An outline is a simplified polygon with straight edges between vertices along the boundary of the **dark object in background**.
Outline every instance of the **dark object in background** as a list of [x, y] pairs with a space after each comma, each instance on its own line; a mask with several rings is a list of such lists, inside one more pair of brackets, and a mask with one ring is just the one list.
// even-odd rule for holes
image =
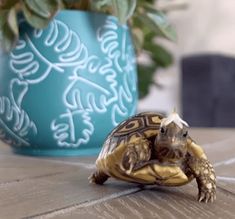
[[228, 57], [220, 55], [197, 55], [183, 58], [181, 65], [182, 69], [182, 92], [183, 118], [190, 123], [188, 125], [199, 127], [235, 127], [235, 58]]

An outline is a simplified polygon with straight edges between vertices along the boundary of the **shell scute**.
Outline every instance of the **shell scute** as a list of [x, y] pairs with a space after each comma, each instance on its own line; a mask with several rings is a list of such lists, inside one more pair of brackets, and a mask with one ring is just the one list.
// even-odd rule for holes
[[112, 153], [116, 147], [119, 147], [121, 142], [128, 142], [131, 138], [137, 134], [138, 135], [142, 135], [146, 137], [147, 138], [155, 137], [158, 133], [159, 128], [163, 117], [161, 114], [151, 113], [153, 112], [149, 112], [145, 113], [141, 113], [134, 116], [128, 119], [121, 123], [111, 132], [103, 146], [102, 152], [100, 154], [99, 159], [105, 157], [105, 155]]

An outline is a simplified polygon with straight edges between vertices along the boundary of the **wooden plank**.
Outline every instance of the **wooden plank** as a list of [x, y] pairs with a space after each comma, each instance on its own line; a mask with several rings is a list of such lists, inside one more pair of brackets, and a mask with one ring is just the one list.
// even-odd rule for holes
[[48, 161], [44, 159], [40, 159], [29, 157], [9, 155], [3, 155], [5, 156], [0, 156], [0, 185], [6, 183], [17, 181], [26, 180], [31, 178], [40, 177], [62, 173], [70, 171], [72, 171], [78, 167], [70, 165], [65, 165], [64, 163], [52, 162]]
[[13, 153], [10, 146], [0, 141], [0, 185], [6, 183], [16, 182], [33, 178], [35, 178], [58, 174], [74, 170], [79, 166], [83, 166], [89, 169], [94, 168], [95, 158], [86, 157], [66, 158], [61, 158], [39, 157], [34, 157], [18, 155]]
[[233, 129], [209, 129], [205, 128], [201, 129], [193, 128], [191, 131], [191, 135], [196, 142], [202, 146], [202, 147], [205, 151], [209, 159], [215, 166], [219, 166], [220, 165], [224, 162], [228, 160], [234, 159], [235, 161], [235, 130]]
[[[11, 147], [0, 140], [0, 160], [2, 156], [3, 157], [7, 157], [12, 156], [18, 157], [24, 159], [36, 159], [49, 160], [51, 161], [55, 160], [60, 161], [64, 161], [64, 165], [65, 164], [72, 165], [75, 165], [71, 163], [82, 163], [90, 165], [90, 164], [94, 164], [96, 159], [96, 156], [90, 157], [91, 156], [86, 156], [68, 157], [42, 157], [26, 156], [20, 155], [13, 153], [13, 152]], [[57, 162], [62, 164], [63, 164], [63, 162]], [[55, 161], [54, 163], [56, 163]]]
[[230, 163], [232, 164], [227, 163], [229, 164], [224, 164], [219, 166], [215, 168], [217, 177], [217, 184], [222, 188], [225, 190], [229, 191], [234, 194], [235, 194], [235, 163]]
[[11, 147], [7, 144], [3, 142], [0, 140], [0, 142], [1, 154], [0, 155], [9, 154], [13, 153], [12, 152], [12, 151]]
[[233, 180], [227, 178], [226, 180], [224, 179], [218, 178], [217, 181], [217, 185], [222, 189], [225, 191], [227, 191], [235, 195], [235, 186], [234, 177]]
[[230, 160], [233, 160], [235, 163], [235, 135], [233, 138], [227, 139], [223, 141], [214, 143], [213, 144], [203, 145], [203, 147], [208, 156], [208, 157], [214, 165], [216, 167], [221, 165], [226, 162]]
[[232, 164], [222, 165], [221, 165], [215, 168], [216, 170], [216, 174], [220, 176], [226, 177], [230, 177], [235, 179], [235, 163], [230, 163]]
[[26, 217], [52, 211], [69, 206], [76, 205], [82, 203], [90, 202], [92, 200], [101, 199], [104, 197], [116, 195], [120, 192], [126, 191], [129, 194], [139, 188], [128, 185], [130, 184], [117, 182], [111, 183], [107, 186], [93, 186], [88, 184], [88, 179], [87, 179], [91, 172], [92, 171], [84, 168], [75, 167], [77, 168], [67, 173], [48, 176], [49, 177], [35, 178], [19, 182], [0, 185], [0, 206], [1, 218], [12, 218], [10, 219]]
[[[138, 191], [139, 187], [125, 183], [114, 181], [110, 181], [104, 186], [92, 186], [88, 184], [87, 178], [92, 171], [94, 164], [95, 158], [87, 158], [83, 157], [75, 158], [36, 158], [13, 155], [7, 145], [2, 147], [0, 143], [0, 211], [1, 218], [14, 218], [34, 216], [38, 215], [43, 218], [47, 218], [54, 215], [61, 215], [61, 212], [72, 212], [71, 217], [79, 218], [78, 215], [82, 218], [96, 218], [102, 215], [102, 211], [107, 218], [110, 214], [114, 219], [120, 210], [120, 215], [126, 214], [131, 217], [135, 216], [138, 212], [134, 213], [126, 208], [120, 209], [127, 201], [118, 201], [130, 197], [129, 199], [133, 200], [130, 205], [137, 207], [140, 199], [140, 204], [139, 209], [145, 202], [144, 198], [141, 202], [141, 197], [151, 197], [148, 203], [157, 202], [156, 208], [161, 212], [165, 205], [161, 207], [161, 203], [170, 202], [166, 206], [170, 209], [181, 200], [175, 196], [183, 197], [184, 202], [175, 209], [183, 208], [186, 212], [183, 211], [185, 218], [191, 217], [184, 205], [189, 201], [191, 208], [195, 204], [197, 211], [209, 211], [208, 215], [204, 213], [198, 214], [202, 219], [210, 216], [214, 216], [217, 211], [210, 212], [208, 208], [201, 204], [196, 203], [194, 197], [197, 189], [193, 189], [189, 186], [179, 188], [159, 188], [156, 190], [144, 191], [138, 194], [126, 195]], [[216, 172], [222, 176], [231, 177], [232, 167], [226, 166], [225, 163], [233, 158], [235, 150], [234, 146], [235, 142], [234, 130], [199, 130], [193, 129], [193, 135], [197, 142], [202, 143], [208, 155], [216, 165]], [[230, 218], [230, 210], [227, 208], [234, 202], [233, 189], [234, 184], [219, 180], [218, 182], [222, 189], [219, 189], [218, 195], [221, 201], [217, 202], [227, 211], [226, 218]], [[155, 215], [157, 213], [149, 213], [147, 216]], [[205, 205], [208, 206], [218, 206], [216, 201], [216, 205]], [[151, 212], [155, 210], [153, 205]], [[106, 208], [110, 209], [105, 213]], [[226, 176], [221, 174], [226, 172]], [[155, 193], [154, 197], [150, 196]], [[222, 169], [226, 167], [226, 171]], [[124, 195], [128, 196], [122, 197]], [[114, 199], [116, 197], [120, 198]]]
[[44, 215], [44, 218], [54, 218], [63, 219], [68, 218], [72, 219], [81, 218], [85, 219], [100, 218], [104, 219], [107, 218], [150, 218], [168, 218], [172, 219], [179, 218], [183, 219], [194, 218], [234, 218], [235, 212], [234, 206], [235, 202], [235, 196], [224, 192], [219, 189], [216, 202], [206, 204], [197, 202], [195, 197], [197, 193], [196, 186], [188, 185], [180, 188], [153, 188], [146, 190], [140, 192], [97, 204], [89, 207], [79, 207], [75, 210], [66, 213], [62, 212]]
[[191, 137], [199, 143], [202, 144], [207, 144], [216, 143], [216, 142], [225, 140], [233, 138], [234, 140], [235, 130], [235, 129], [231, 128], [222, 128], [224, 129], [218, 128], [190, 128], [190, 129], [189, 133]]

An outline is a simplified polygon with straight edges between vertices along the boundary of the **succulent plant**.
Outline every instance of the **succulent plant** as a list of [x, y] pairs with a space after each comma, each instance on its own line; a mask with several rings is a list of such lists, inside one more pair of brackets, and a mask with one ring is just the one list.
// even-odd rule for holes
[[0, 44], [6, 51], [10, 51], [15, 45], [19, 36], [19, 30], [17, 14], [22, 12], [26, 20], [33, 28], [45, 28], [59, 10], [66, 9], [85, 10], [108, 13], [118, 17], [121, 24], [128, 23], [132, 33], [134, 44], [137, 52], [146, 51], [151, 61], [149, 65], [138, 64], [139, 89], [140, 97], [145, 96], [148, 92], [149, 86], [154, 83], [153, 75], [158, 67], [168, 67], [172, 62], [172, 56], [166, 49], [156, 42], [156, 37], [162, 37], [169, 40], [174, 41], [176, 40], [176, 33], [169, 23], [164, 13], [156, 8], [154, 0], [84, 0], [4, 0], [0, 0]]

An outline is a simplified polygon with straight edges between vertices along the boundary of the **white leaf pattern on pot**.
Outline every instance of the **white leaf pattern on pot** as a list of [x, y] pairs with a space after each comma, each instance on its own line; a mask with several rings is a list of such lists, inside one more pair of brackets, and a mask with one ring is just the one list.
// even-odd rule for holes
[[[94, 131], [94, 127], [89, 116], [88, 117], [88, 113], [83, 110], [75, 110], [73, 111], [67, 110], [67, 112], [63, 114], [61, 114], [57, 120], [53, 120], [51, 124], [51, 128], [54, 133], [53, 136], [57, 141], [58, 145], [64, 147], [77, 147], [82, 144], [86, 144], [90, 141], [90, 136], [93, 132]], [[75, 124], [75, 122], [77, 123], [79, 124]], [[81, 129], [82, 126], [82, 131]]]
[[[93, 55], [89, 56], [85, 65], [77, 65], [73, 72], [73, 75], [69, 77], [70, 83], [63, 94], [63, 102], [67, 109], [67, 111], [71, 113], [77, 110], [80, 112], [85, 111], [87, 118], [95, 112], [101, 114], [107, 112], [108, 108], [111, 109], [111, 120], [114, 127], [122, 120], [135, 112], [134, 94], [136, 90], [135, 65], [135, 60], [133, 57], [133, 49], [131, 45], [127, 45], [126, 37], [127, 32], [123, 30], [122, 43], [120, 46], [118, 40], [118, 27], [116, 21], [111, 17], [109, 17], [104, 25], [97, 30], [97, 39], [100, 44], [104, 57], [97, 57]], [[70, 116], [67, 122], [64, 119], [64, 114], [59, 117], [61, 118], [53, 120], [51, 127], [54, 132], [54, 137], [60, 146], [72, 147], [77, 146], [88, 142], [90, 137], [94, 131], [94, 126], [91, 122], [91, 120], [86, 133], [87, 141], [83, 141], [76, 139], [77, 144], [74, 144], [74, 139], [70, 136], [75, 136], [76, 132], [74, 127], [81, 125]], [[128, 111], [127, 106], [133, 103], [133, 108], [131, 112]], [[121, 85], [117, 84], [118, 80], [122, 81]], [[85, 86], [88, 89], [80, 89]], [[98, 83], [102, 80], [102, 85]], [[125, 66], [122, 70], [121, 66]]]
[[[82, 44], [81, 44], [79, 36], [73, 31], [69, 29], [67, 25], [60, 21], [55, 19], [49, 25], [45, 30], [33, 30], [33, 33], [29, 35], [29, 32], [23, 31], [22, 35], [15, 49], [11, 53], [10, 67], [18, 76], [20, 78], [30, 84], [36, 84], [41, 82], [52, 72], [50, 71], [55, 71], [60, 73], [64, 73], [64, 68], [76, 65], [77, 66], [83, 66], [87, 64], [88, 58], [88, 52], [86, 47]], [[55, 54], [52, 56], [47, 56], [43, 53], [48, 53]], [[43, 42], [43, 46], [40, 44], [37, 42]], [[21, 21], [26, 25], [25, 21]]]
[[22, 102], [24, 97], [28, 90], [28, 83], [27, 83], [16, 78], [13, 78], [10, 82], [10, 98], [12, 103], [18, 111], [20, 111]]
[[[117, 40], [118, 38], [117, 28], [118, 29], [117, 23], [116, 23], [114, 18], [110, 17], [110, 19], [107, 19], [106, 24], [99, 28], [97, 32], [97, 38], [101, 45], [101, 51], [109, 57], [113, 64], [112, 68], [116, 69], [116, 76], [115, 80], [121, 77], [122, 84], [115, 89], [115, 93], [116, 101], [112, 108], [112, 122], [114, 126], [118, 125], [122, 120], [124, 118], [128, 116], [128, 114], [131, 115], [135, 112], [136, 108], [135, 104], [133, 102], [134, 98], [133, 93], [137, 92], [136, 91], [136, 86], [135, 69], [135, 64], [136, 62], [133, 56], [133, 50], [132, 45], [127, 43], [127, 30], [122, 32], [122, 40], [120, 46]], [[133, 103], [133, 105], [133, 109], [129, 112], [126, 106], [131, 104], [129, 103]]]
[[[135, 64], [132, 45], [127, 44], [127, 31], [121, 31], [122, 35], [122, 40], [119, 44], [118, 28], [119, 29], [117, 22], [113, 17], [108, 17], [104, 25], [97, 30], [97, 39], [100, 44], [101, 52], [105, 55], [100, 57], [93, 54], [89, 54], [88, 49], [81, 40], [78, 34], [61, 21], [55, 19], [49, 24], [48, 28], [41, 30], [33, 30], [32, 35], [25, 31], [21, 37], [15, 49], [11, 52], [10, 63], [11, 70], [16, 74], [17, 78], [12, 79], [10, 86], [12, 93], [9, 100], [4, 97], [0, 97], [0, 113], [10, 119], [15, 120], [14, 130], [19, 139], [25, 140], [30, 132], [37, 135], [37, 128], [33, 121], [31, 121], [28, 115], [21, 107], [23, 99], [27, 92], [29, 87], [43, 82], [50, 74], [67, 73], [67, 70], [72, 71], [72, 75], [68, 73], [67, 79], [70, 81], [62, 96], [63, 103], [65, 107], [65, 111], [52, 120], [50, 127], [53, 133], [53, 137], [59, 147], [76, 147], [87, 144], [95, 130], [97, 128], [91, 119], [94, 113], [103, 114], [111, 110], [111, 119], [113, 127], [129, 115], [133, 114], [135, 110], [134, 97], [136, 89]], [[6, 106], [11, 109], [11, 114], [6, 114]], [[17, 95], [13, 89], [17, 89], [21, 92]], [[133, 107], [132, 112], [128, 109], [133, 102]], [[95, 78], [102, 80], [102, 83], [97, 82]], [[55, 55], [47, 57], [46, 53]], [[85, 90], [80, 89], [81, 86], [86, 87]], [[117, 81], [121, 81], [120, 86]]]
[[[14, 103], [7, 97], [2, 96], [1, 98], [0, 96], [0, 113], [1, 117], [0, 121], [1, 125], [6, 129], [11, 136], [19, 141], [25, 145], [29, 145], [28, 141], [27, 143], [28, 138], [27, 137], [32, 134], [35, 135], [37, 134], [37, 129], [33, 121], [31, 121], [27, 113], [17, 105], [13, 104], [17, 101], [13, 101]], [[12, 126], [12, 130], [8, 127]], [[8, 124], [12, 124], [8, 126]]]
[[[25, 122], [29, 121], [29, 116], [20, 109], [21, 103], [26, 92], [27, 92], [28, 84], [37, 84], [43, 82], [53, 70], [60, 73], [63, 73], [65, 68], [76, 66], [76, 67], [85, 68], [87, 64], [93, 57], [88, 57], [88, 52], [86, 47], [82, 44], [78, 35], [74, 31], [70, 30], [66, 24], [58, 20], [51, 22], [46, 30], [33, 30], [33, 34], [29, 35], [29, 32], [25, 31], [22, 35], [15, 49], [11, 53], [10, 66], [13, 71], [22, 81], [14, 78], [11, 82], [10, 87], [12, 91], [9, 95], [12, 97], [9, 103], [14, 105], [12, 112], [19, 121], [17, 121], [13, 128], [16, 133], [20, 136], [26, 134], [26, 126], [23, 126]], [[66, 138], [59, 134], [61, 131], [60, 125], [56, 125], [55, 121], [52, 122], [52, 130], [55, 131], [54, 136], [58, 139], [57, 143], [60, 145], [67, 145], [65, 142], [69, 140], [72, 142], [71, 146], [83, 143], [84, 145], [89, 139], [89, 137], [93, 131], [93, 127], [89, 120], [87, 113], [80, 111], [79, 114], [84, 114], [78, 121], [85, 118], [88, 122], [84, 122], [84, 129], [82, 132], [83, 136], [78, 139], [70, 138], [72, 136], [76, 136], [76, 134], [71, 132], [75, 131], [71, 125], [74, 118], [78, 119], [76, 115], [78, 115], [78, 111], [69, 112], [59, 116], [59, 120], [63, 118], [68, 118], [68, 128], [72, 134]], [[23, 90], [16, 99], [14, 95], [16, 95], [13, 91], [13, 85], [20, 85]], [[95, 67], [90, 63], [89, 67], [91, 71], [96, 71]], [[55, 54], [53, 57], [47, 56], [44, 52], [48, 53]], [[44, 42], [42, 47], [36, 42]], [[63, 138], [65, 144], [61, 143]], [[35, 124], [34, 126], [35, 130], [37, 130]], [[26, 25], [25, 21], [21, 21]], [[89, 129], [86, 129], [86, 124]]]
[[[90, 112], [96, 112], [103, 113], [107, 111], [107, 107], [114, 103], [112, 122], [115, 127], [120, 121], [114, 117], [117, 113], [123, 117], [129, 116], [126, 104], [132, 103], [134, 98], [132, 92], [136, 92], [136, 82], [134, 65], [135, 67], [135, 59], [133, 59], [133, 49], [131, 45], [127, 45], [126, 38], [126, 31], [124, 31], [122, 38], [122, 45], [119, 45], [118, 40], [118, 35], [117, 31], [118, 27], [114, 19], [114, 18], [109, 17], [104, 25], [97, 30], [97, 39], [100, 45], [105, 58], [99, 57], [91, 56], [85, 67], [86, 71], [83, 72], [81, 66], [76, 67], [74, 71], [74, 75], [70, 77], [71, 83], [67, 88], [63, 95], [64, 104], [69, 108], [74, 109], [78, 108], [81, 109], [85, 109]], [[83, 91], [79, 88], [84, 84], [88, 87], [93, 88], [88, 91], [90, 92]], [[122, 81], [121, 85], [117, 84], [118, 78]], [[95, 66], [95, 70], [94, 72], [90, 66]], [[98, 81], [102, 81], [102, 85], [99, 85]], [[125, 66], [122, 70], [120, 66]], [[134, 107], [133, 111], [135, 111]]]
[[[88, 63], [86, 71], [82, 71], [82, 69], [78, 67], [74, 70], [74, 74], [69, 77], [70, 83], [66, 89], [63, 95], [64, 104], [71, 109], [84, 109], [89, 112], [93, 112], [102, 113], [106, 112], [109, 105], [117, 100], [117, 88], [116, 73], [114, 69], [112, 69], [112, 61], [107, 58], [102, 61], [102, 65], [98, 65], [101, 67], [96, 67], [97, 69], [95, 73], [90, 70], [89, 66], [92, 63]], [[93, 64], [96, 59], [92, 59]], [[86, 87], [86, 89], [80, 89], [82, 88]], [[98, 83], [102, 82], [102, 84]]]

